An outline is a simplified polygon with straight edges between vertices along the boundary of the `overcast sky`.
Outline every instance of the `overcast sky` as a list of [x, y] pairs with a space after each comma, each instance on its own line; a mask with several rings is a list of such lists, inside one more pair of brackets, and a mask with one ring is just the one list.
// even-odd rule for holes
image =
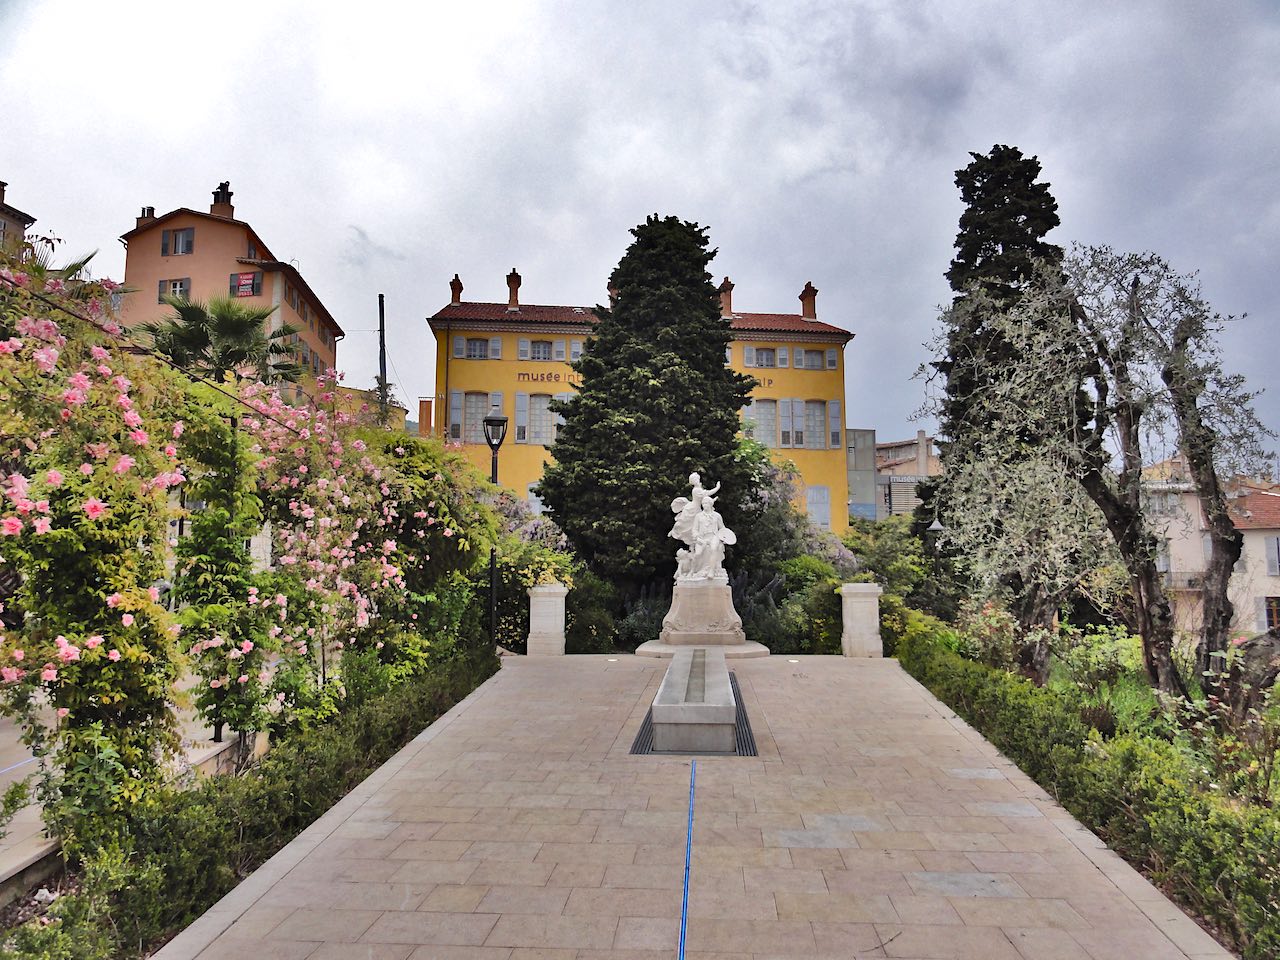
[[[738, 311], [795, 312], [805, 280], [819, 287], [818, 316], [857, 334], [847, 350], [849, 425], [876, 428], [882, 441], [913, 435], [923, 387], [912, 379], [948, 291], [944, 278], [961, 209], [953, 171], [1000, 142], [1040, 158], [1063, 222], [1049, 238], [1160, 252], [1182, 271], [1199, 270], [1206, 295], [1221, 312], [1249, 313], [1225, 338], [1227, 364], [1260, 389], [1273, 383], [1279, 349], [1280, 7], [1271, 2], [1124, 2], [748, 2], [370, 3], [321, 12], [318, 3], [0, 2], [0, 179], [9, 182], [8, 200], [65, 241], [68, 256], [98, 249], [98, 275], [123, 276], [122, 235], [144, 205], [206, 209], [218, 181], [231, 180], [236, 209], [282, 259], [293, 260], [348, 333], [338, 352], [349, 385], [368, 386], [377, 370], [376, 294], [387, 294], [390, 374], [411, 409], [434, 389], [434, 345], [424, 319], [449, 301], [448, 280], [458, 271], [470, 300], [505, 301], [505, 273], [520, 270], [523, 302], [596, 305], [636, 223], [654, 211], [706, 224], [719, 252], [711, 271], [734, 280]], [[1280, 429], [1280, 388], [1259, 400], [1263, 422]]]

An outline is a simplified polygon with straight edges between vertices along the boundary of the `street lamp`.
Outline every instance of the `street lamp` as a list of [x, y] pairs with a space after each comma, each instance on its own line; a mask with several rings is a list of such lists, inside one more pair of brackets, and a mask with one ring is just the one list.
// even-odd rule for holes
[[[483, 420], [483, 427], [485, 440], [491, 451], [491, 483], [498, 483], [498, 453], [506, 435], [508, 419], [501, 413], [501, 409], [496, 404]], [[489, 572], [490, 588], [490, 630], [491, 642], [496, 643], [497, 611], [496, 600], [497, 590], [496, 545], [491, 548]]]

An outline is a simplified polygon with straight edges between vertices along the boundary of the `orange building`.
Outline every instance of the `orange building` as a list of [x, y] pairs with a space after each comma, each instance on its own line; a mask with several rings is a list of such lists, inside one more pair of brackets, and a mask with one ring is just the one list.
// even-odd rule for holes
[[25, 231], [35, 222], [35, 218], [12, 206], [5, 202], [5, 191], [8, 184], [0, 180], [0, 247], [21, 245], [25, 236]]
[[235, 218], [228, 181], [217, 187], [208, 213], [182, 207], [156, 217], [154, 207], [143, 207], [134, 229], [120, 237], [127, 249], [124, 284], [131, 291], [122, 298], [121, 321], [128, 327], [159, 320], [173, 313], [162, 301], [166, 294], [203, 302], [218, 296], [243, 299], [247, 306], [276, 308], [267, 323], [272, 330], [288, 325], [299, 331], [290, 338], [295, 360], [314, 377], [336, 366], [336, 342], [344, 336], [343, 330], [295, 267], [276, 258], [248, 223]]

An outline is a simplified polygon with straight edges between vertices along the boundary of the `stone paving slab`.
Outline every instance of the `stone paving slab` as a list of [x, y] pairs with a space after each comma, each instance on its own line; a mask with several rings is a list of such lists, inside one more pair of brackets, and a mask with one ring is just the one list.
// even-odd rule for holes
[[[935, 960], [1206, 960], [1231, 956], [1072, 818], [980, 736], [889, 660], [772, 657], [733, 664], [759, 746], [759, 757], [699, 757], [687, 934], [687, 960], [857, 958]], [[163, 950], [161, 960], [270, 958], [400, 960], [666, 960], [677, 955], [690, 767], [687, 757], [629, 755], [629, 747], [656, 691], [666, 662], [624, 657], [508, 658], [501, 672], [443, 717]]]

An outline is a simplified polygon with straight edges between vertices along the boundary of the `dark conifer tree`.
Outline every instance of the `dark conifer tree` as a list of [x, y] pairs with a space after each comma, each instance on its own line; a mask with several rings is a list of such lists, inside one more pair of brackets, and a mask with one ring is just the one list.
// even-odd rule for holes
[[629, 593], [658, 576], [671, 576], [677, 544], [667, 536], [673, 521], [670, 504], [675, 497], [688, 494], [688, 474], [698, 470], [707, 484], [723, 483], [718, 507], [730, 528], [742, 517], [740, 504], [747, 493], [747, 470], [735, 456], [739, 417], [753, 381], [729, 368], [724, 359], [732, 334], [707, 267], [716, 252], [709, 249], [705, 227], [656, 214], [631, 231], [635, 239], [611, 275], [612, 308], [596, 307], [598, 325], [575, 369], [582, 379], [572, 400], [553, 403], [552, 409], [564, 416], [539, 491], [551, 515], [594, 570]]
[[[977, 285], [1001, 307], [1010, 307], [1033, 274], [1037, 261], [1060, 265], [1064, 253], [1059, 246], [1044, 241], [1044, 236], [1060, 223], [1049, 183], [1037, 181], [1042, 169], [1036, 157], [1025, 158], [1017, 147], [995, 144], [987, 155], [971, 153], [972, 162], [955, 173], [965, 206], [955, 243], [956, 252], [946, 276], [959, 301]], [[1008, 345], [991, 335], [983, 321], [983, 311], [951, 311], [951, 317], [963, 317], [964, 323], [948, 328], [948, 356], [935, 366], [947, 377], [940, 416], [940, 431], [949, 443], [964, 442], [969, 432], [985, 432], [987, 424], [969, 422], [970, 400], [978, 392], [991, 386], [984, 377], [984, 371], [1002, 369]]]

